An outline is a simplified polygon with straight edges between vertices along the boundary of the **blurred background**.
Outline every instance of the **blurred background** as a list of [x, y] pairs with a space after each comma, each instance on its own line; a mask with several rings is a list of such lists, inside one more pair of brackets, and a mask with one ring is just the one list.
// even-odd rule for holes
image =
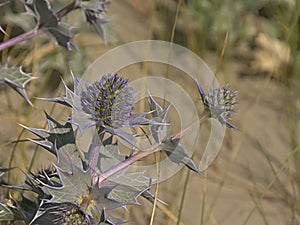
[[[137, 0], [111, 0], [106, 17], [111, 21], [105, 25], [108, 41], [106, 45], [96, 32], [86, 24], [84, 16], [77, 12], [73, 12], [64, 17], [63, 21], [75, 27], [77, 49], [69, 53], [63, 48], [54, 44], [44, 34], [0, 52], [0, 59], [3, 64], [22, 66], [23, 70], [38, 78], [27, 85], [29, 96], [35, 107], [29, 106], [21, 97], [12, 90], [4, 86], [0, 87], [1, 106], [0, 111], [0, 166], [17, 166], [23, 170], [43, 168], [54, 159], [43, 150], [25, 140], [32, 135], [23, 131], [19, 124], [41, 128], [46, 126], [44, 111], [63, 123], [71, 112], [57, 105], [46, 103], [35, 98], [60, 96], [64, 93], [61, 77], [71, 86], [70, 70], [79, 75], [98, 57], [110, 49], [125, 43], [141, 40], [162, 40], [174, 42], [191, 50], [202, 58], [210, 67], [220, 82], [238, 91], [238, 107], [232, 122], [240, 129], [236, 131], [227, 129], [222, 148], [216, 160], [201, 178], [184, 168], [178, 174], [158, 185], [158, 197], [167, 204], [157, 207], [153, 224], [218, 225], [251, 225], [266, 224], [279, 225], [286, 224], [295, 225], [300, 224], [300, 43], [300, 0], [294, 0], [222, 0], [155, 0], [151, 1]], [[24, 11], [18, 1], [12, 1], [0, 9], [0, 25], [8, 35], [0, 35], [0, 40], [3, 41], [29, 30], [33, 25], [32, 19], [18, 13]], [[128, 224], [150, 224], [152, 205], [141, 198], [141, 206], [131, 206], [123, 212], [128, 220]], [[139, 70], [125, 68], [122, 72], [129, 80], [166, 71], [158, 65], [139, 65]], [[196, 99], [198, 94], [195, 88], [182, 72], [170, 69], [171, 77], [180, 84]], [[51, 2], [55, 10], [62, 8], [70, 0], [56, 0]], [[24, 177], [20, 171], [11, 174], [9, 179], [17, 184]], [[201, 149], [193, 157], [198, 164], [205, 143], [201, 142], [196, 148]], [[204, 142], [209, 134], [203, 134]], [[4, 193], [0, 199], [6, 198]]]

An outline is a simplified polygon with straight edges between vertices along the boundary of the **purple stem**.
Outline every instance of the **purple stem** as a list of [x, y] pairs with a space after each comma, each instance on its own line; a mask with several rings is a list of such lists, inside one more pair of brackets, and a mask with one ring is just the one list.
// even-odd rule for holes
[[30, 31], [17, 36], [8, 40], [4, 42], [0, 43], [0, 51], [4, 50], [5, 49], [15, 45], [21, 42], [29, 39], [32, 38], [37, 35], [41, 33], [41, 29], [34, 29]]
[[112, 167], [110, 169], [103, 173], [98, 175], [97, 180], [98, 184], [100, 184], [106, 180], [108, 178], [118, 172], [124, 169], [134, 163], [143, 158], [156, 152], [160, 150], [159, 148], [155, 148], [157, 149], [147, 151], [143, 151], [139, 152], [132, 156], [119, 163]]
[[[105, 172], [101, 174], [97, 174], [93, 183], [97, 183], [98, 181], [98, 185], [99, 185], [106, 180], [111, 176], [120, 171], [124, 169], [134, 163], [145, 157], [161, 150], [159, 146], [158, 145], [155, 149], [146, 151], [141, 151], [119, 163], [113, 166]], [[169, 136], [169, 138], [180, 138], [189, 131], [195, 126], [197, 126], [202, 123], [209, 118], [209, 114], [206, 112], [204, 112], [197, 121], [193, 121], [187, 128], [173, 135]]]
[[[41, 27], [37, 28], [35, 28], [32, 30], [17, 36], [8, 40], [4, 42], [0, 43], [0, 51], [15, 45], [21, 42], [29, 39], [41, 33], [42, 31]], [[60, 19], [72, 11], [80, 8], [79, 6], [74, 3], [77, 1], [74, 1], [63, 8], [59, 11], [58, 11], [56, 15]]]

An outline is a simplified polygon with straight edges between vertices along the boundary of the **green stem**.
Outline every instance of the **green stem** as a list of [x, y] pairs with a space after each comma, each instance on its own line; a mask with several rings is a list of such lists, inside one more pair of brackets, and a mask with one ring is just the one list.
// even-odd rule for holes
[[[170, 40], [170, 50], [168, 56], [168, 62], [170, 61], [171, 51], [172, 45], [174, 41], [174, 39], [176, 28], [177, 23], [180, 10], [181, 4], [182, 4], [182, 0], [179, 0], [178, 4], [177, 5], [175, 17], [174, 22], [172, 28]], [[165, 107], [166, 103], [166, 98], [167, 82], [165, 82], [164, 92], [164, 96], [163, 107]], [[167, 66], [166, 71], [165, 77], [168, 81], [170, 65], [169, 63], [165, 66]]]
[[187, 174], [184, 185], [182, 197], [181, 198], [179, 212], [177, 217], [177, 221], [176, 225], [180, 225], [183, 209], [185, 199], [187, 191], [187, 187], [190, 175], [190, 169], [189, 171], [188, 169]]
[[[18, 142], [15, 142], [15, 144], [12, 150], [12, 153], [11, 153], [8, 165], [8, 168], [12, 168], [13, 160], [15, 157], [16, 152], [17, 150]], [[17, 140], [19, 140], [23, 134], [25, 130], [24, 127], [19, 134], [19, 137], [18, 135]], [[8, 183], [11, 183], [11, 173], [9, 173], [8, 176]]]
[[202, 193], [202, 197], [201, 210], [201, 214], [200, 225], [204, 225], [204, 220], [205, 206], [206, 205], [205, 202], [206, 197], [205, 186], [204, 189]]
[[[178, 212], [177, 221], [176, 225], [180, 225], [181, 221], [182, 214], [183, 212], [184, 204], [186, 196], [188, 184], [189, 183], [190, 175], [191, 171], [189, 169], [187, 172], [187, 175], [184, 183], [183, 192], [180, 203], [180, 207]], [[209, 114], [207, 112], [203, 112], [203, 113], [199, 121], [199, 129], [201, 129], [201, 123], [202, 123], [208, 118]], [[194, 144], [193, 150], [194, 149], [192, 157], [193, 158], [196, 151], [195, 151], [197, 143], [196, 141]], [[197, 139], [199, 139], [199, 132], [197, 132]]]

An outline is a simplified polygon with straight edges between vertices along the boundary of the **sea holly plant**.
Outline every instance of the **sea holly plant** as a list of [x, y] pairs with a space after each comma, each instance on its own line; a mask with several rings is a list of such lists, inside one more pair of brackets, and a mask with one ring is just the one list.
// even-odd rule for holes
[[[201, 175], [201, 173], [181, 143], [181, 134], [171, 134], [172, 121], [166, 121], [170, 106], [164, 107], [159, 104], [149, 92], [147, 99], [150, 111], [134, 113], [134, 91], [129, 85], [129, 81], [118, 74], [105, 74], [97, 81], [89, 83], [74, 76], [74, 91], [65, 86], [66, 92], [64, 96], [55, 98], [44, 98], [43, 100], [61, 104], [74, 110], [72, 115], [63, 125], [46, 113], [47, 129], [34, 128], [23, 125], [21, 126], [38, 137], [30, 140], [55, 156], [57, 160], [49, 167], [36, 172], [29, 171], [23, 184], [17, 185], [8, 184], [4, 175], [14, 168], [0, 168], [0, 183], [2, 187], [20, 191], [21, 199], [12, 198], [0, 204], [0, 221], [22, 221], [26, 224], [63, 224], [67, 225], [80, 224], [93, 225], [91, 224], [112, 225], [121, 224], [126, 222], [124, 218], [116, 216], [116, 209], [122, 209], [129, 205], [139, 204], [138, 198], [145, 198], [154, 203], [154, 197], [150, 190], [155, 181], [143, 172], [131, 172], [131, 168], [135, 163], [156, 152], [163, 152], [173, 163], [185, 165], [189, 169]], [[236, 93], [229, 91], [228, 87], [212, 90], [205, 95], [199, 83], [197, 83], [204, 107], [205, 114], [217, 119], [221, 123], [230, 128], [235, 128], [232, 124], [228, 125], [228, 117], [234, 110]], [[78, 143], [77, 137], [90, 128], [94, 129], [93, 138], [84, 150]], [[150, 148], [141, 150], [135, 141], [142, 136], [146, 136], [149, 141]], [[120, 140], [126, 142], [130, 151], [125, 152], [120, 149]], [[27, 192], [33, 193], [35, 197], [29, 198]]]

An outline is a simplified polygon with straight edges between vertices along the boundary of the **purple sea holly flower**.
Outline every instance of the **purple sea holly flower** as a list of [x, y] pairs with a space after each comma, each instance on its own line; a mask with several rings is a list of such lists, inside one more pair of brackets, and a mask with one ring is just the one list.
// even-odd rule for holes
[[65, 95], [61, 97], [51, 98], [41, 98], [44, 100], [58, 103], [73, 108], [73, 113], [70, 122], [78, 127], [82, 134], [84, 132], [89, 128], [95, 126], [99, 134], [107, 132], [121, 138], [130, 144], [136, 147], [135, 137], [143, 134], [134, 134], [126, 132], [124, 128], [132, 128], [143, 125], [167, 125], [166, 123], [155, 121], [157, 120], [145, 118], [154, 111], [137, 113], [133, 113], [134, 105], [134, 90], [129, 85], [129, 81], [116, 74], [106, 74], [102, 76], [100, 80], [90, 83], [73, 75], [74, 85], [74, 91], [70, 90], [64, 82], [63, 82], [65, 89]]
[[197, 83], [198, 88], [201, 98], [202, 102], [204, 106], [205, 111], [209, 113], [210, 117], [217, 119], [221, 124], [225, 125], [229, 128], [238, 129], [234, 125], [229, 122], [231, 118], [232, 113], [235, 112], [235, 106], [237, 103], [236, 99], [237, 93], [237, 91], [233, 91], [227, 88], [229, 87], [227, 86], [216, 88], [211, 90], [206, 93], [204, 93], [204, 91], [198, 82]]
[[82, 92], [80, 98], [82, 108], [85, 113], [89, 114], [94, 121], [100, 126], [106, 126], [111, 127], [117, 129], [125, 125], [128, 125], [134, 105], [133, 90], [132, 88], [128, 86], [128, 80], [122, 78], [116, 74], [115, 75], [107, 74], [102, 77], [101, 80], [95, 82], [87, 86], [87, 90]]
[[128, 80], [123, 78], [117, 74], [105, 74], [100, 80], [92, 83], [89, 83], [75, 79], [75, 96], [72, 106], [74, 110], [72, 121], [78, 125], [81, 131], [84, 131], [87, 127], [95, 126], [99, 134], [106, 132], [118, 136], [132, 145], [135, 146], [135, 135], [126, 132], [123, 128], [133, 128], [140, 125], [157, 124], [159, 123], [146, 118], [146, 116], [152, 112], [133, 113], [134, 105], [134, 91], [129, 85]]

